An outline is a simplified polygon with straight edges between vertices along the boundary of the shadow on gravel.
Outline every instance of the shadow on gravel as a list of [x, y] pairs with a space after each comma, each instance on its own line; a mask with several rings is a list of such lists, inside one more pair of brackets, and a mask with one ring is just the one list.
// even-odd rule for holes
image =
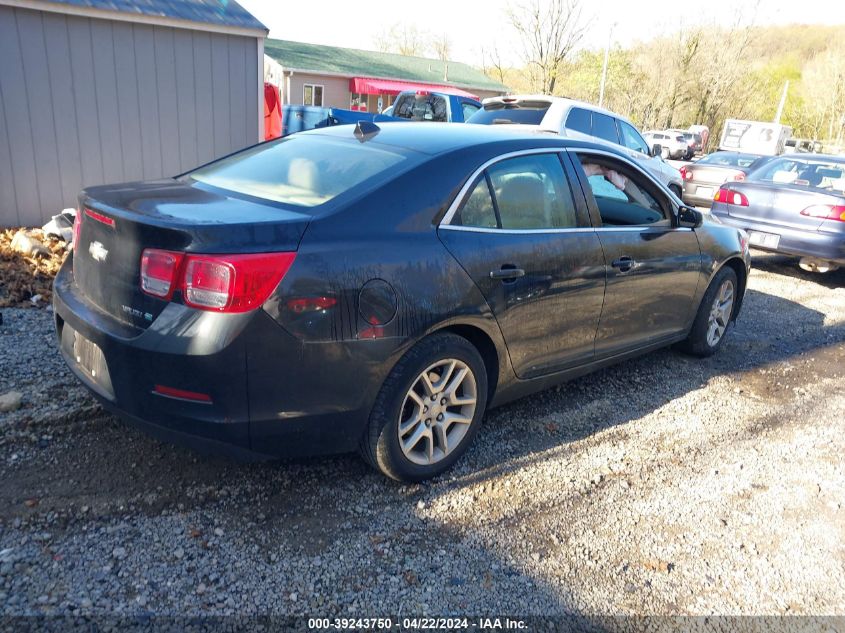
[[[229, 545], [274, 573], [265, 553], [277, 551], [282, 557], [317, 557], [338, 549], [338, 543], [358, 543], [359, 550], [349, 550], [364, 578], [335, 580], [349, 590], [349, 599], [377, 589], [380, 583], [397, 575], [419, 603], [426, 598], [418, 567], [434, 577], [445, 559], [465, 561], [467, 571], [484, 565], [493, 571], [478, 577], [469, 573], [443, 579], [449, 599], [429, 605], [441, 613], [449, 610], [490, 611], [490, 605], [473, 603], [467, 598], [481, 587], [492, 596], [507, 596], [513, 583], [523, 584], [537, 600], [523, 609], [530, 612], [573, 612], [567, 588], [538, 579], [528, 566], [503, 560], [497, 553], [476, 545], [463, 545], [469, 529], [419, 519], [419, 501], [485, 483], [544, 458], [546, 450], [567, 451], [572, 443], [609, 428], [623, 426], [727, 373], [752, 393], [764, 398], [788, 398], [809, 372], [771, 375], [774, 364], [805, 365], [820, 374], [840, 373], [845, 362], [845, 323], [825, 324], [825, 315], [783, 298], [752, 290], [747, 294], [741, 318], [717, 356], [700, 360], [667, 349], [621, 364], [488, 412], [478, 440], [454, 473], [423, 486], [398, 485], [369, 470], [355, 455], [277, 464], [240, 464], [201, 456], [152, 440], [105, 415], [56, 430], [56, 439], [27, 459], [2, 465], [4, 484], [0, 490], [0, 523], [7, 524], [15, 519], [37, 522], [52, 512], [55, 533], [80, 523], [105, 523], [137, 515], [174, 517], [184, 521], [183, 538], [204, 547], [215, 547], [208, 533], [222, 521], [240, 540]], [[440, 547], [426, 563], [394, 556], [389, 544], [428, 542]], [[489, 519], [506, 534], [519, 517]], [[503, 597], [503, 611], [519, 612], [520, 606]], [[396, 605], [414, 612], [414, 602]]]
[[798, 266], [799, 258], [778, 254], [759, 251], [752, 251], [752, 263], [753, 269], [794, 278], [813, 283], [830, 289], [845, 288], [845, 267], [828, 273], [816, 273], [805, 271]]

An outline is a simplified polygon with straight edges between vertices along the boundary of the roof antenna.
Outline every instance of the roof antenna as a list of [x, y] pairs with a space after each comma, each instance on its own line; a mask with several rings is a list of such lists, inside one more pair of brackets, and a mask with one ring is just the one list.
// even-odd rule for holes
[[363, 143], [375, 137], [381, 130], [374, 122], [359, 120], [356, 125], [354, 132], [355, 136], [359, 142]]

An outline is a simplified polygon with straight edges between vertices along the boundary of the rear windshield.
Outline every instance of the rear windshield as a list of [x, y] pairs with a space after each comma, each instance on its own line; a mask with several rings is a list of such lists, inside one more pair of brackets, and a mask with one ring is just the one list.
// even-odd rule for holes
[[770, 182], [833, 192], [839, 194], [845, 193], [845, 163], [832, 162], [821, 160], [800, 160], [788, 158], [782, 158], [774, 160], [755, 171], [747, 180], [754, 181]]
[[313, 207], [327, 202], [358, 185], [396, 166], [408, 157], [402, 154], [368, 144], [346, 142], [311, 134], [289, 136], [274, 142], [259, 145], [190, 172], [187, 176], [199, 182], [234, 192], [273, 201], [304, 207]]
[[448, 105], [446, 100], [443, 96], [435, 95], [422, 95], [406, 94], [400, 96], [393, 105], [393, 117], [417, 121], [448, 122]]
[[700, 159], [697, 164], [707, 164], [721, 166], [747, 168], [752, 166], [762, 156], [751, 154], [746, 154], [723, 152], [715, 152]]
[[533, 106], [521, 106], [514, 104], [496, 104], [487, 104], [470, 117], [466, 122], [477, 124], [518, 124], [539, 125], [548, 110], [549, 104]]

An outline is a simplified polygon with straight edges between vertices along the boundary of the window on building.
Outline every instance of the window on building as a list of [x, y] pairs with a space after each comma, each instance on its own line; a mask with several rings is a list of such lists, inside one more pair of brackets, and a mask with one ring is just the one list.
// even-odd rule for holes
[[323, 107], [323, 101], [324, 85], [307, 84], [303, 84], [303, 105], [310, 106], [314, 106]]
[[354, 111], [367, 111], [368, 107], [368, 96], [363, 93], [352, 93], [351, 96], [350, 109]]

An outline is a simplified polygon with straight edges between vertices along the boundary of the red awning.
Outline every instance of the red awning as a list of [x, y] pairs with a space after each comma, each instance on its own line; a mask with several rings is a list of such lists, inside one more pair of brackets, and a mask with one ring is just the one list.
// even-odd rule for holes
[[470, 98], [478, 100], [478, 96], [450, 85], [440, 84], [417, 83], [404, 81], [361, 77], [352, 77], [350, 81], [350, 92], [356, 93], [377, 95], [381, 94], [396, 95], [401, 92], [409, 90], [420, 91], [430, 91], [441, 92]]

